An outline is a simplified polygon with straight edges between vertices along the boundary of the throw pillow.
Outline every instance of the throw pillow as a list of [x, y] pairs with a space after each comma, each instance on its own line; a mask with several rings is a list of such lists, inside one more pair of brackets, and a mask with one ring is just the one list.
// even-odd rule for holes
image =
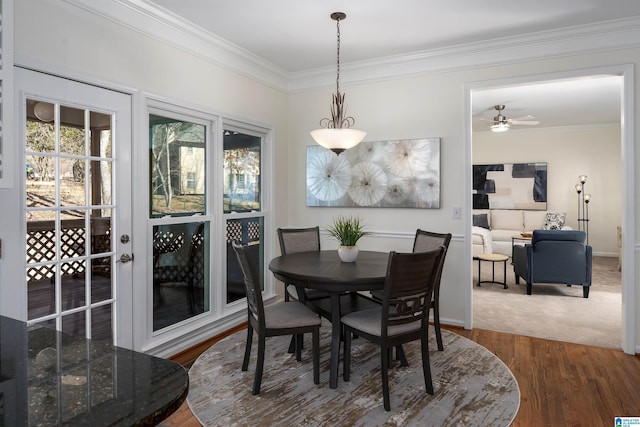
[[488, 217], [487, 214], [474, 214], [473, 217], [473, 225], [487, 229], [490, 229], [488, 221]]
[[547, 213], [546, 215], [545, 222], [542, 229], [549, 230], [560, 230], [564, 225], [566, 214], [564, 213]]

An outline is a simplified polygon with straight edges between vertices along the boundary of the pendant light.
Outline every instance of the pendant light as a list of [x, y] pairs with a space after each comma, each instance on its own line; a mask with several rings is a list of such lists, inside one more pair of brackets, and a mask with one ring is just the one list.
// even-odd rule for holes
[[346, 108], [344, 102], [345, 94], [340, 93], [339, 81], [340, 75], [340, 21], [346, 19], [346, 14], [342, 12], [335, 12], [330, 15], [331, 19], [336, 20], [337, 32], [337, 64], [336, 93], [333, 94], [331, 108], [331, 118], [324, 118], [320, 120], [320, 129], [311, 131], [311, 135], [318, 144], [339, 154], [345, 150], [354, 147], [363, 140], [366, 135], [364, 131], [351, 128], [356, 121], [350, 116], [346, 116]]

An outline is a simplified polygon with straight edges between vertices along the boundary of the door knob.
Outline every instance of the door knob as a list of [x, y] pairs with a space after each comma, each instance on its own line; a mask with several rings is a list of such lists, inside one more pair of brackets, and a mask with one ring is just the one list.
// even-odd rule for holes
[[134, 257], [132, 255], [126, 254], [122, 254], [119, 260], [119, 261], [123, 263], [127, 263], [133, 261]]

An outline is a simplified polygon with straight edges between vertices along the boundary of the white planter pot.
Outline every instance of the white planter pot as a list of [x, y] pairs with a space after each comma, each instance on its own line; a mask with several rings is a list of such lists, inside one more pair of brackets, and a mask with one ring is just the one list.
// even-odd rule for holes
[[343, 262], [354, 262], [358, 256], [359, 250], [357, 246], [344, 246], [340, 245], [338, 249], [338, 253], [340, 258]]

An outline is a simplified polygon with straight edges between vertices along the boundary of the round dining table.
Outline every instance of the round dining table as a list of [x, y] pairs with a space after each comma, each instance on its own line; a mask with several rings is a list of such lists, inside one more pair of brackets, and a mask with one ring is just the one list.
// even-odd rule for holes
[[383, 289], [386, 275], [389, 252], [361, 251], [354, 262], [342, 262], [336, 250], [325, 251], [303, 252], [282, 255], [271, 260], [269, 268], [277, 279], [285, 283], [300, 287], [321, 290], [329, 292], [332, 329], [330, 365], [330, 388], [337, 388], [339, 353], [341, 330], [341, 311], [340, 296], [346, 292], [366, 291]]

